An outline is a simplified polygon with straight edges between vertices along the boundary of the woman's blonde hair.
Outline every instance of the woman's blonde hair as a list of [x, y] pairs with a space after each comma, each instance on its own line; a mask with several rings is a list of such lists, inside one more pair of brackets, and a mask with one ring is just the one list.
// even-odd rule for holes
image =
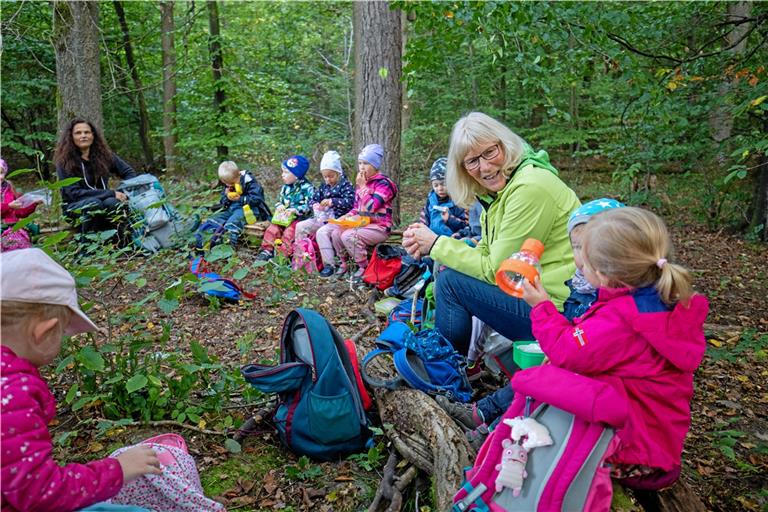
[[238, 177], [240, 172], [238, 167], [236, 163], [232, 161], [223, 161], [218, 168], [218, 176], [220, 180], [226, 182], [230, 182], [235, 181]]
[[28, 336], [36, 323], [54, 318], [58, 319], [63, 331], [69, 324], [70, 317], [73, 313], [68, 306], [12, 301], [5, 300], [0, 302], [0, 330], [6, 332], [18, 332]]
[[672, 257], [672, 243], [667, 229], [662, 219], [650, 211], [634, 207], [629, 207], [605, 211], [593, 216], [586, 225], [582, 238], [582, 253], [585, 266], [604, 275], [609, 281], [609, 286], [614, 287], [626, 286], [635, 288], [654, 285], [663, 301], [670, 306], [678, 302], [686, 303], [693, 293], [691, 275], [685, 268], [669, 261]]
[[475, 201], [475, 196], [488, 192], [463, 168], [463, 162], [468, 152], [473, 148], [486, 144], [499, 143], [504, 155], [503, 171], [507, 179], [520, 162], [523, 152], [525, 141], [497, 120], [481, 112], [471, 112], [457, 121], [454, 126], [451, 134], [446, 173], [446, 184], [449, 194], [455, 203], [465, 208], [470, 208]]

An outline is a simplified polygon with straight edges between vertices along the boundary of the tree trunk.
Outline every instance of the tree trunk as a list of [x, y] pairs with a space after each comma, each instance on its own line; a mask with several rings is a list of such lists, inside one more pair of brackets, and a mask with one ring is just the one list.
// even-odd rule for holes
[[[760, 156], [757, 171], [757, 176], [751, 211], [750, 231], [755, 233], [762, 242], [768, 242], [768, 154], [764, 153]], [[768, 137], [768, 120], [763, 120], [763, 133]]]
[[[401, 133], [407, 131], [409, 127], [411, 114], [410, 105], [408, 99], [408, 91], [407, 80], [402, 80], [402, 102], [401, 125]], [[402, 12], [401, 21], [401, 55], [405, 56], [406, 52], [408, 30], [408, 24], [411, 18], [410, 13]]]
[[99, 23], [99, 4], [95, 2], [53, 0], [53, 40], [56, 56], [56, 71], [59, 95], [57, 99], [59, 132], [63, 131], [70, 120], [75, 117], [83, 117], [90, 121], [101, 131], [103, 126], [102, 101], [100, 82], [99, 41], [100, 30]]
[[474, 454], [463, 433], [456, 424], [437, 404], [430, 396], [420, 391], [409, 389], [390, 391], [376, 388], [375, 395], [382, 422], [394, 425], [387, 432], [395, 447], [405, 459], [432, 476], [432, 480], [435, 510], [450, 510], [453, 496], [460, 487], [463, 480], [463, 468], [471, 464], [474, 459]]
[[[733, 126], [733, 120], [731, 112], [731, 106], [728, 102], [728, 95], [732, 87], [731, 77], [725, 77], [719, 88], [718, 93], [720, 103], [715, 106], [709, 116], [710, 132], [712, 138], [717, 145], [730, 138]], [[746, 38], [742, 38], [750, 29], [750, 23], [742, 23], [734, 26], [733, 30], [727, 34], [725, 44], [731, 46], [741, 39], [741, 42], [724, 53], [728, 60], [725, 64], [724, 69], [733, 58], [744, 53], [746, 46]], [[740, 20], [749, 17], [751, 12], [751, 2], [741, 2], [727, 3], [727, 20]], [[722, 147], [718, 152], [717, 158], [718, 164], [723, 165], [729, 152]]]
[[217, 155], [220, 160], [225, 158], [228, 154], [228, 147], [222, 142], [226, 135], [226, 129], [224, 125], [224, 116], [226, 112], [224, 84], [222, 79], [223, 73], [223, 59], [220, 36], [220, 27], [217, 1], [208, 0], [207, 3], [209, 18], [209, 29], [210, 33], [209, 46], [209, 51], [212, 61], [212, 67], [215, 91], [214, 96], [214, 105], [216, 112], [216, 116], [217, 134], [221, 141], [217, 146]]
[[[385, 148], [385, 159], [382, 169], [399, 187], [401, 131], [401, 104], [402, 100], [401, 83], [402, 50], [401, 37], [401, 15], [399, 10], [390, 10], [388, 2], [355, 2], [353, 7], [354, 15], [355, 53], [356, 72], [355, 77], [355, 119], [354, 146], [356, 150], [370, 143], [379, 143]], [[400, 220], [399, 206], [400, 201], [398, 196], [393, 203], [393, 220], [396, 225]]]
[[176, 92], [176, 82], [175, 78], [176, 66], [176, 58], [174, 38], [175, 27], [174, 18], [174, 1], [165, 1], [160, 3], [161, 11], [161, 40], [163, 67], [163, 138], [165, 171], [172, 173], [176, 170], [176, 105], [175, 100]]
[[139, 137], [141, 142], [144, 158], [144, 166], [146, 169], [153, 167], [154, 159], [149, 137], [149, 119], [142, 84], [134, 57], [133, 52], [129, 29], [126, 20], [124, 9], [121, 0], [112, 0], [115, 10], [123, 35], [123, 43], [126, 60], [134, 86], [135, 91], [139, 117]]

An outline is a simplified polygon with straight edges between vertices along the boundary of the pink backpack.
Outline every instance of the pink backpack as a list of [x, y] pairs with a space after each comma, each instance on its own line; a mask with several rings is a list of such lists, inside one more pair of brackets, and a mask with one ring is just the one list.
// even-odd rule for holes
[[292, 260], [292, 269], [296, 271], [303, 268], [308, 273], [319, 272], [323, 267], [318, 247], [316, 241], [312, 238], [308, 237], [296, 241], [294, 244], [294, 250]]
[[[482, 446], [472, 467], [465, 472], [466, 480], [455, 496], [453, 511], [475, 510], [479, 512], [490, 511], [587, 511], [594, 512], [609, 511], [612, 497], [610, 469], [604, 462], [618, 449], [619, 439], [613, 433], [625, 424], [628, 414], [627, 402], [608, 384], [550, 365], [544, 365], [516, 372], [510, 384], [516, 391], [515, 399]], [[503, 421], [524, 417], [531, 417], [548, 429], [552, 445], [531, 448], [524, 465], [522, 487], [504, 487], [496, 493], [497, 476], [502, 482], [507, 475], [499, 477], [500, 471], [505, 471], [502, 457], [512, 438], [512, 427]]]
[[[163, 472], [161, 475], [145, 475], [124, 485], [120, 491], [110, 502], [116, 504], [133, 505], [166, 512], [178, 512], [225, 511], [225, 506], [204, 496], [194, 459], [189, 454], [184, 439], [176, 434], [164, 434], [144, 440], [140, 444], [148, 444], [157, 452]], [[122, 447], [110, 455], [114, 457], [131, 447]]]
[[8, 227], [0, 236], [0, 250], [3, 252], [21, 249], [33, 248], [29, 235], [25, 229], [19, 229], [14, 231], [13, 227]]

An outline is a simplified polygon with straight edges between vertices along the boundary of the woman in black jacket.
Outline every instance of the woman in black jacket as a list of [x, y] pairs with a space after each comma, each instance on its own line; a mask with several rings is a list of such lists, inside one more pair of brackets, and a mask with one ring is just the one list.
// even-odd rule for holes
[[81, 233], [117, 227], [115, 219], [122, 214], [128, 197], [121, 192], [108, 189], [109, 173], [124, 179], [132, 178], [137, 175], [133, 168], [115, 154], [92, 123], [79, 117], [71, 120], [61, 135], [56, 148], [54, 158], [58, 179], [63, 180], [75, 177], [81, 180], [61, 188], [64, 216], [77, 224], [78, 218]]

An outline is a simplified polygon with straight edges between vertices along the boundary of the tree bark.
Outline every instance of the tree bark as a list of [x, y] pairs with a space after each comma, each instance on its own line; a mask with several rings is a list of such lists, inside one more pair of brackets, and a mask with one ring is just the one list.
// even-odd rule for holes
[[[210, 33], [209, 44], [209, 51], [212, 61], [212, 68], [215, 92], [214, 93], [214, 107], [216, 111], [216, 123], [220, 140], [226, 137], [226, 129], [224, 125], [224, 118], [226, 111], [225, 102], [226, 98], [224, 88], [223, 79], [223, 57], [220, 36], [220, 22], [219, 18], [218, 5], [216, 1], [208, 0], [207, 3], [209, 18], [209, 29]], [[217, 155], [220, 160], [225, 158], [228, 154], [228, 147], [221, 141], [217, 146]]]
[[[760, 156], [757, 171], [757, 177], [753, 196], [751, 212], [752, 214], [749, 229], [757, 235], [758, 239], [764, 242], [768, 242], [768, 155], [764, 153]], [[768, 138], [768, 120], [763, 120], [763, 132]]]
[[53, 40], [56, 56], [56, 71], [59, 95], [57, 99], [59, 132], [63, 131], [70, 120], [75, 117], [83, 117], [90, 121], [101, 131], [103, 126], [102, 100], [100, 84], [99, 37], [100, 32], [99, 21], [99, 4], [95, 2], [53, 0]]
[[[401, 129], [401, 116], [402, 90], [400, 81], [402, 72], [402, 48], [401, 15], [399, 10], [390, 10], [388, 2], [354, 2], [355, 61], [356, 65], [355, 84], [355, 119], [354, 146], [356, 150], [370, 143], [379, 143], [385, 148], [385, 159], [381, 170], [389, 176], [399, 188]], [[398, 196], [393, 203], [393, 219], [395, 224], [400, 222], [399, 201]]]
[[435, 510], [450, 510], [453, 497], [463, 481], [463, 468], [469, 465], [474, 458], [474, 454], [463, 433], [456, 424], [437, 404], [430, 396], [420, 391], [409, 389], [391, 391], [376, 389], [375, 394], [382, 422], [394, 425], [387, 433], [398, 451], [407, 460], [432, 476], [435, 504]]
[[164, 1], [160, 3], [161, 13], [161, 42], [163, 66], [163, 139], [165, 170], [172, 173], [176, 170], [176, 105], [175, 98], [177, 90], [175, 77], [176, 67], [176, 59], [174, 35], [175, 30], [174, 13], [174, 1]]
[[[732, 87], [731, 77], [725, 77], [718, 90], [718, 96], [720, 101], [711, 112], [709, 119], [711, 138], [718, 144], [730, 138], [733, 126], [733, 119], [731, 113], [731, 107], [728, 103], [728, 95]], [[751, 12], [751, 3], [742, 1], [727, 4], [727, 20], [741, 20], [749, 17]], [[731, 46], [740, 40], [751, 28], [751, 23], [742, 23], [734, 26], [733, 30], [726, 36], [726, 46]], [[744, 53], [746, 46], [746, 37], [739, 43], [724, 53], [728, 61], [726, 65], [735, 57]], [[728, 152], [721, 149], [718, 153], [717, 159], [720, 164], [724, 163], [726, 156]]]
[[151, 168], [154, 162], [154, 158], [149, 137], [150, 124], [142, 84], [134, 57], [128, 24], [127, 24], [122, 1], [118, 0], [113, 0], [114, 7], [123, 35], [123, 44], [126, 60], [134, 86], [139, 118], [139, 136], [142, 147], [144, 158], [144, 168]]

